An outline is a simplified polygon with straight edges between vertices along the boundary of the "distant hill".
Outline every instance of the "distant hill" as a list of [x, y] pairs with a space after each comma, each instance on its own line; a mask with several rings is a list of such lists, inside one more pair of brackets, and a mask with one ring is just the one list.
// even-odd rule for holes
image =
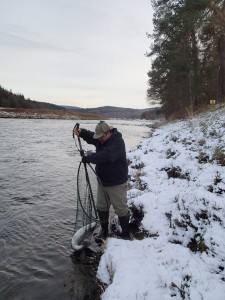
[[15, 94], [11, 91], [9, 91], [0, 86], [0, 107], [9, 108], [14, 108], [33, 109], [49, 109], [64, 110], [66, 109], [61, 106], [60, 106], [44, 102], [40, 102], [28, 99], [24, 99], [26, 98], [21, 94]]
[[138, 109], [128, 108], [109, 106], [105, 106], [93, 108], [85, 108], [87, 109], [76, 107], [69, 106], [64, 106], [64, 107], [74, 111], [91, 114], [98, 114], [103, 115], [107, 118], [130, 119], [139, 119], [143, 118], [148, 119], [154, 119], [159, 117], [159, 108], [154, 108]]
[[[27, 110], [27, 109], [37, 112], [37, 110], [57, 110], [62, 111], [60, 114], [61, 118], [63, 112], [68, 116], [68, 111], [75, 113], [80, 116], [86, 114], [84, 117], [93, 115], [93, 117], [97, 119], [101, 116], [102, 119], [118, 118], [119, 119], [156, 119], [161, 117], [161, 113], [159, 108], [154, 108], [138, 109], [128, 108], [109, 106], [105, 106], [93, 108], [82, 108], [75, 106], [61, 106], [45, 102], [41, 102], [33, 100], [27, 99], [21, 94], [15, 94], [11, 91], [9, 91], [0, 86], [0, 107], [20, 110], [23, 109]], [[32, 112], [29, 113], [32, 114]]]

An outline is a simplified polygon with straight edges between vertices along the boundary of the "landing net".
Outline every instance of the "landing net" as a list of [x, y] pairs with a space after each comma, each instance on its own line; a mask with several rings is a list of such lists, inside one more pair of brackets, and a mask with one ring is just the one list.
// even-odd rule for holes
[[96, 206], [97, 192], [98, 189], [102, 189], [104, 191], [100, 181], [94, 170], [91, 165], [85, 164], [81, 162], [78, 169], [77, 176], [77, 204], [76, 213], [75, 226], [75, 230], [82, 227], [86, 226], [86, 230], [88, 231], [90, 225], [94, 222], [98, 225], [99, 223]]

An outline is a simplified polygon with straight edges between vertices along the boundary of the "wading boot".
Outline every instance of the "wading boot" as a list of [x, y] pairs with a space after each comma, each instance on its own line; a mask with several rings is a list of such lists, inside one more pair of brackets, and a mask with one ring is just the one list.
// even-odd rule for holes
[[130, 228], [129, 223], [130, 213], [128, 212], [125, 216], [119, 217], [120, 227], [121, 225], [122, 231], [121, 238], [127, 240], [131, 240], [130, 233]]
[[99, 219], [101, 223], [101, 229], [99, 233], [95, 236], [95, 242], [99, 244], [103, 243], [103, 241], [107, 238], [108, 234], [108, 223], [109, 215], [109, 211], [99, 211], [98, 209], [98, 213]]

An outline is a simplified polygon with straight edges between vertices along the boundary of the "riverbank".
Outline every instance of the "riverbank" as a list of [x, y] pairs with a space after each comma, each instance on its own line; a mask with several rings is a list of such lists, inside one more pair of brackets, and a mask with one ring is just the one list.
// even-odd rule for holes
[[225, 292], [225, 211], [224, 203], [225, 189], [225, 107], [215, 107], [215, 111], [200, 114], [188, 120], [169, 123], [155, 130], [152, 137], [143, 140], [137, 150], [128, 153], [128, 158], [132, 162], [129, 168], [131, 179], [131, 188], [128, 193], [130, 207], [134, 206], [143, 212], [140, 229], [149, 235], [142, 240], [136, 240], [128, 241], [111, 238], [107, 240], [106, 247], [99, 264], [97, 276], [105, 288], [101, 299], [105, 300], [118, 299], [152, 299], [156, 300], [171, 299], [180, 300], [184, 299], [193, 300], [223, 300]]
[[33, 109], [11, 108], [0, 108], [0, 118], [8, 118], [29, 119], [53, 119], [74, 120], [95, 120], [106, 119], [105, 116], [100, 115], [88, 114], [81, 113], [73, 111], [65, 110], [59, 110]]

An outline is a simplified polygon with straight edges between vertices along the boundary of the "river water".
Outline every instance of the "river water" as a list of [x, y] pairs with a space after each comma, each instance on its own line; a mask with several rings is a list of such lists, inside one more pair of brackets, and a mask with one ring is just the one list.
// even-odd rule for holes
[[[71, 257], [71, 238], [74, 233], [74, 228], [76, 201], [76, 174], [80, 158], [72, 136], [74, 121], [66, 120], [42, 120], [12, 119], [0, 119], [0, 249], [0, 299], [9, 300], [29, 300], [46, 299], [50, 300], [61, 299], [79, 299], [75, 291], [70, 292], [74, 281], [82, 280], [80, 272], [76, 267]], [[150, 130], [144, 121], [111, 120], [110, 124], [117, 128], [123, 135], [128, 151], [136, 148], [142, 138], [149, 135]], [[80, 121], [82, 127], [93, 130], [97, 121]], [[83, 149], [91, 149], [83, 141]]]

